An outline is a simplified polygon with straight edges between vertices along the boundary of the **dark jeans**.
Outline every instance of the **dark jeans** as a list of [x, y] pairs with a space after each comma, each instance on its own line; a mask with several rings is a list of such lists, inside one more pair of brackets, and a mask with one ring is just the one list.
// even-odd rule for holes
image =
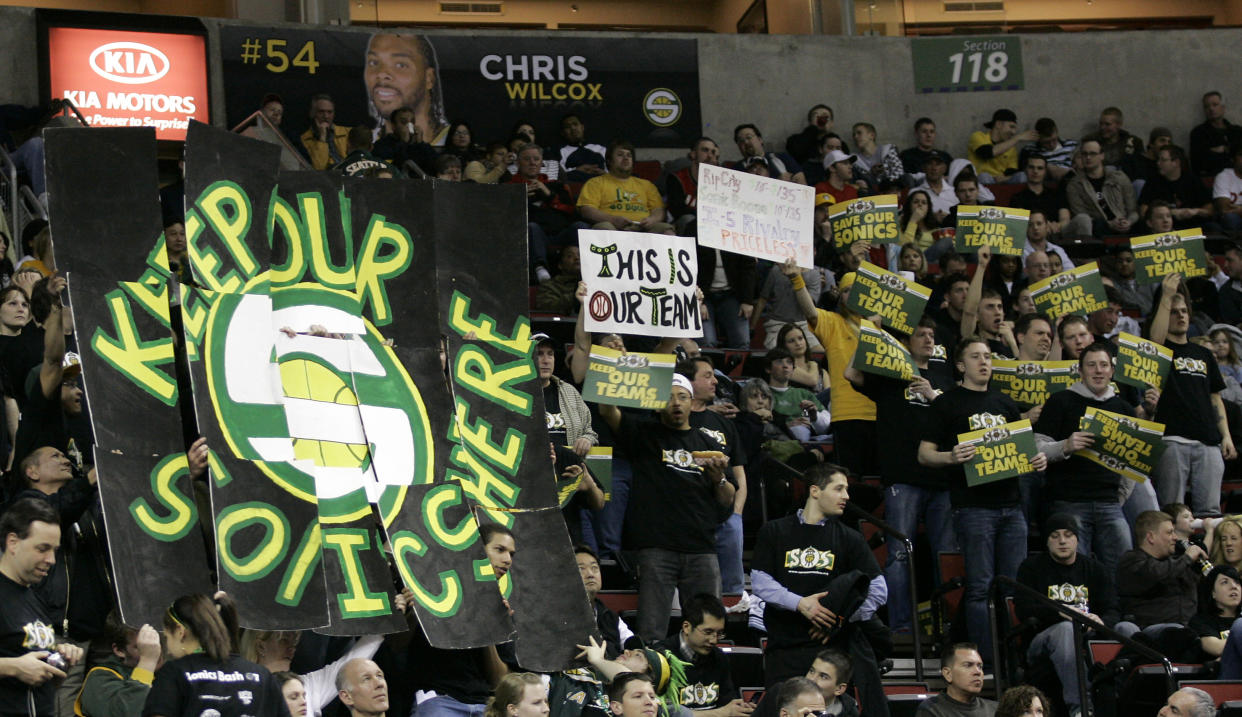
[[[994, 576], [1003, 575], [1013, 578], [1026, 553], [1027, 525], [1023, 512], [1019, 507], [983, 508], [966, 507], [953, 510], [953, 520], [965, 562], [966, 582], [964, 598], [968, 634], [978, 646], [986, 663], [992, 663], [992, 631], [988, 619], [987, 600], [989, 587]], [[1002, 604], [998, 609], [1005, 610]]]
[[585, 222], [575, 222], [568, 227], [550, 237], [540, 225], [534, 222], [528, 222], [528, 257], [532, 273], [535, 266], [541, 265], [547, 268], [547, 255], [549, 246], [562, 247], [572, 245], [577, 247], [577, 230], [589, 228]]
[[705, 292], [704, 298], [709, 312], [709, 319], [703, 325], [703, 347], [716, 347], [721, 346], [729, 348], [742, 349], [748, 348], [751, 340], [748, 320], [739, 314], [740, 302], [732, 290], [722, 292]]
[[639, 574], [639, 592], [637, 634], [647, 643], [667, 638], [674, 590], [678, 590], [682, 603], [699, 593], [707, 593], [720, 597], [720, 571], [717, 557], [714, 553], [702, 554], [684, 553], [658, 548], [648, 548], [637, 551], [637, 566]]
[[[905, 484], [895, 484], [886, 488], [884, 494], [885, 518], [893, 527], [913, 540], [921, 518], [926, 525], [928, 537], [933, 556], [933, 570], [938, 572], [936, 554], [943, 552], [955, 552], [957, 548], [956, 538], [950, 522], [949, 491], [931, 489]], [[909, 630], [913, 624], [913, 606], [911, 602], [908, 563], [909, 557], [904, 543], [889, 537], [887, 541], [888, 557], [885, 567], [885, 578], [888, 585], [888, 623], [895, 630]], [[939, 584], [938, 576], [934, 583]]]

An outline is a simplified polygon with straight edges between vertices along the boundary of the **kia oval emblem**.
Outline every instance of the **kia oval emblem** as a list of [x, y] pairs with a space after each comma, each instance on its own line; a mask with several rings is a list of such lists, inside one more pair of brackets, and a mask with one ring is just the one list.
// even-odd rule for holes
[[165, 76], [170, 68], [170, 61], [162, 51], [145, 44], [127, 41], [122, 41], [102, 45], [94, 50], [89, 57], [90, 68], [98, 75], [112, 81], [125, 84], [144, 84], [156, 81]]

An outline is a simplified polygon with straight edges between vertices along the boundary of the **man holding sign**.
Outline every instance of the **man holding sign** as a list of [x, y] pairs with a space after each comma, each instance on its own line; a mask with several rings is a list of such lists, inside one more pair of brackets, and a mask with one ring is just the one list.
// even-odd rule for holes
[[1173, 350], [1173, 366], [1159, 401], [1155, 420], [1166, 425], [1165, 438], [1166, 450], [1157, 466], [1154, 481], [1160, 504], [1182, 502], [1188, 483], [1193, 496], [1192, 510], [1196, 517], [1219, 515], [1221, 481], [1224, 470], [1224, 460], [1235, 458], [1237, 454], [1231, 438], [1221, 395], [1225, 385], [1212, 351], [1188, 340], [1190, 305], [1178, 272], [1164, 278], [1158, 306], [1151, 319], [1150, 339]]
[[[936, 321], [924, 315], [905, 342], [919, 374], [913, 380], [905, 381], [877, 373], [866, 373], [852, 366], [845, 369], [845, 376], [855, 388], [876, 403], [877, 435], [885, 437], [884, 450], [879, 452], [880, 476], [885, 489], [885, 518], [902, 533], [915, 536], [921, 518], [925, 524], [933, 553], [956, 551], [957, 542], [949, 523], [949, 496], [943, 470], [919, 465], [918, 458], [919, 438], [926, 433], [930, 406], [937, 396], [952, 388], [952, 375], [943, 362], [934, 365], [945, 370], [933, 370], [930, 360], [935, 349]], [[885, 575], [889, 588], [889, 623], [895, 632], [912, 630], [912, 609], [909, 591], [908, 556], [904, 542], [889, 537]]]
[[[976, 456], [975, 446], [957, 441], [960, 434], [998, 427], [1020, 419], [1019, 407], [1007, 396], [990, 388], [992, 351], [986, 342], [978, 337], [967, 337], [955, 349], [955, 363], [963, 378], [959, 385], [944, 393], [933, 402], [927, 422], [928, 430], [919, 445], [918, 460], [922, 466], [947, 469], [954, 525], [965, 558], [966, 578], [965, 602], [969, 634], [980, 646], [982, 655], [991, 655], [991, 635], [987, 614], [987, 591], [995, 574], [1013, 577], [1026, 552], [1027, 522], [1021, 507], [1018, 480], [1008, 479], [968, 487], [963, 466]], [[1041, 452], [1029, 459], [1035, 471], [1044, 471], [1048, 461]]]
[[[1080, 429], [1080, 420], [1090, 406], [1126, 416], [1136, 416], [1135, 408], [1118, 396], [1112, 385], [1114, 368], [1109, 344], [1098, 342], [1090, 345], [1079, 356], [1080, 380], [1049, 398], [1035, 425], [1037, 445], [1048, 461], [1045, 489], [1049, 512], [1072, 514], [1079, 520], [1078, 541], [1083, 554], [1095, 554], [1110, 575], [1114, 575], [1121, 555], [1132, 547], [1130, 528], [1120, 506], [1121, 476], [1076, 452], [1095, 444], [1095, 436]], [[1159, 391], [1149, 388], [1145, 394], [1144, 407], [1136, 414], [1145, 418], [1159, 399]]]

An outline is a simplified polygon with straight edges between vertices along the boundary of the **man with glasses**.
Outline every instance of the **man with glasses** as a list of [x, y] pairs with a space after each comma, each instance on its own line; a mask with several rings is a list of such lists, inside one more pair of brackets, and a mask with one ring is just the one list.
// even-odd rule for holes
[[683, 620], [681, 630], [653, 648], [662, 652], [667, 650], [685, 662], [685, 681], [679, 696], [679, 703], [700, 717], [743, 717], [754, 711], [754, 705], [741, 699], [739, 691], [733, 683], [727, 655], [716, 645], [725, 635], [726, 610], [720, 599], [710, 594], [697, 594], [682, 607]]
[[1069, 180], [1066, 190], [1067, 203], [1070, 209], [1071, 221], [1064, 231], [1066, 238], [1102, 237], [1112, 235], [1130, 235], [1135, 227], [1139, 217], [1134, 189], [1128, 177], [1120, 171], [1105, 166], [1103, 151], [1099, 142], [1095, 140], [1087, 140], [1082, 143], [1080, 151], [1084, 169]]

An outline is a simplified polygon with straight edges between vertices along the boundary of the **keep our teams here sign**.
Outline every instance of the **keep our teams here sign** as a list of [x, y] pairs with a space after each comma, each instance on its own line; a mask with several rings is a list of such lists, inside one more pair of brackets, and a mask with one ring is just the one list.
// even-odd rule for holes
[[964, 465], [968, 486], [975, 486], [1015, 477], [1034, 472], [1031, 461], [1036, 452], [1034, 433], [1030, 421], [1026, 419], [958, 435], [958, 442], [973, 445], [976, 449], [976, 455]]
[[593, 345], [590, 350], [590, 357], [582, 394], [585, 401], [647, 409], [657, 409], [666, 406], [671, 389], [672, 377], [675, 364], [675, 356], [671, 354], [623, 353], [606, 347]]
[[1172, 367], [1173, 354], [1171, 349], [1151, 341], [1122, 331], [1118, 337], [1118, 350], [1115, 380], [1143, 389], [1150, 387], [1161, 390]]
[[1097, 262], [1090, 262], [1032, 284], [1030, 290], [1037, 311], [1047, 314], [1053, 320], [1069, 314], [1088, 314], [1107, 307], [1107, 298]]
[[1089, 406], [1080, 421], [1080, 430], [1090, 433], [1096, 438], [1093, 446], [1079, 450], [1075, 453], [1120, 475], [1139, 482], [1145, 481], [1150, 477], [1165, 449], [1162, 439], [1165, 428], [1163, 424], [1130, 417]]
[[1011, 398], [1025, 410], [1045, 403], [1052, 394], [1066, 389], [1079, 378], [1076, 361], [1022, 361], [1002, 359], [993, 359], [992, 381], [1002, 392]]
[[990, 246], [995, 254], [1022, 256], [1026, 240], [1026, 229], [1029, 222], [1029, 210], [1005, 207], [968, 205], [958, 207], [955, 247], [961, 253], [976, 253], [981, 246]]
[[872, 245], [900, 242], [900, 233], [898, 225], [899, 208], [897, 195], [878, 195], [853, 200], [833, 205], [829, 212], [829, 219], [832, 225], [833, 241], [840, 251], [844, 251], [856, 241], [870, 241]]
[[700, 164], [696, 204], [698, 242], [705, 246], [782, 263], [792, 256], [799, 267], [810, 268], [813, 264], [813, 244], [814, 188], [740, 171]]
[[859, 342], [851, 367], [863, 372], [905, 380], [912, 380], [918, 373], [912, 358], [905, 346], [900, 343], [885, 331], [872, 325], [869, 321], [865, 321], [860, 325]]
[[847, 307], [864, 316], [879, 315], [885, 325], [906, 334], [912, 334], [923, 314], [931, 292], [929, 288], [868, 262], [863, 262], [856, 273], [855, 282], [848, 296]]
[[697, 258], [694, 238], [631, 232], [580, 230], [579, 241], [583, 278], [587, 286], [585, 327], [587, 331], [668, 337], [696, 338], [704, 334], [696, 292]]
[[1136, 281], [1140, 284], [1158, 284], [1169, 274], [1180, 273], [1186, 278], [1209, 275], [1209, 262], [1204, 245], [1205, 237], [1202, 229], [1194, 228], [1180, 231], [1131, 238], [1131, 249], [1134, 256]]

